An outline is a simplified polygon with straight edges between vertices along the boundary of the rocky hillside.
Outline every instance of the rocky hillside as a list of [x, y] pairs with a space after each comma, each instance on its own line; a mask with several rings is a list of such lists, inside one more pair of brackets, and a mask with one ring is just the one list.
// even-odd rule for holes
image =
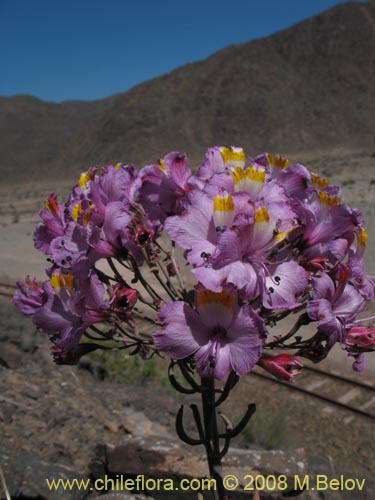
[[65, 146], [82, 126], [90, 122], [94, 116], [103, 112], [113, 98], [93, 102], [75, 101], [66, 101], [60, 104], [48, 103], [34, 97], [21, 95], [9, 98], [0, 97], [0, 169], [3, 181], [16, 181], [30, 179], [41, 179], [45, 176], [51, 178], [64, 176], [57, 168], [57, 162], [60, 157]]
[[42, 173], [52, 177], [63, 177], [91, 164], [123, 161], [140, 163], [151, 162], [169, 150], [185, 150], [193, 161], [199, 161], [207, 147], [214, 144], [242, 144], [250, 151], [310, 152], [315, 150], [326, 151], [339, 148], [371, 150], [375, 148], [373, 133], [375, 126], [375, 64], [374, 58], [375, 28], [374, 3], [347, 2], [266, 38], [228, 47], [203, 61], [188, 65], [106, 100], [91, 103], [67, 102], [60, 104], [47, 104], [29, 97], [0, 100], [0, 168], [9, 180], [37, 177]]

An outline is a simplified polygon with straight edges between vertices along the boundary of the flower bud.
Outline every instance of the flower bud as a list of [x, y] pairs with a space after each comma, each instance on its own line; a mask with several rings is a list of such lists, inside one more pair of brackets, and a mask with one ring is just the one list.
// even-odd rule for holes
[[177, 270], [175, 264], [173, 262], [169, 262], [167, 266], [167, 271], [169, 276], [172, 277], [176, 276], [177, 273], [176, 272]]
[[69, 350], [65, 350], [58, 346], [57, 345], [52, 348], [51, 351], [53, 357], [53, 361], [58, 365], [77, 365], [79, 362], [81, 357], [95, 350], [104, 348], [100, 345], [92, 343], [83, 343], [74, 348]]
[[375, 350], [375, 328], [366, 326], [355, 326], [345, 331], [344, 342], [347, 348], [352, 352], [367, 352]]
[[294, 383], [294, 377], [300, 374], [303, 366], [301, 362], [296, 357], [286, 353], [273, 356], [269, 355], [265, 355], [258, 361], [258, 365], [259, 365], [274, 376], [279, 379], [288, 381]]
[[313, 271], [324, 271], [328, 269], [330, 269], [331, 266], [328, 258], [318, 256], [307, 260], [302, 264], [307, 268]]
[[47, 299], [46, 293], [43, 288], [41, 283], [40, 283], [34, 278], [30, 278], [28, 275], [25, 282], [17, 281], [18, 290], [14, 294], [13, 300], [16, 306], [20, 309], [23, 314], [27, 315], [31, 315], [35, 313], [39, 308], [43, 306]]
[[114, 288], [112, 295], [109, 302], [111, 306], [115, 309], [125, 309], [129, 310], [134, 306], [137, 300], [137, 290], [130, 288], [123, 287], [119, 282]]

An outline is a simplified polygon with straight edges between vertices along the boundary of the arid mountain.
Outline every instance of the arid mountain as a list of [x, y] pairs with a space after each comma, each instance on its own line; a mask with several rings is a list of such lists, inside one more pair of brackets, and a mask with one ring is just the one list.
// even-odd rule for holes
[[207, 147], [214, 144], [243, 144], [249, 152], [269, 151], [292, 152], [338, 149], [375, 149], [375, 3], [348, 2], [335, 7], [321, 14], [266, 38], [228, 47], [203, 61], [185, 66], [163, 76], [139, 85], [129, 91], [106, 100], [91, 103], [71, 102], [48, 104], [29, 97], [20, 97], [0, 100], [0, 168], [12, 179], [17, 168], [17, 178], [44, 174], [61, 177], [92, 164], [124, 161], [137, 163], [152, 162], [169, 150], [184, 150], [193, 161], [199, 161]]
[[60, 104], [44, 102], [34, 97], [21, 95], [9, 98], [0, 97], [0, 168], [2, 176], [4, 182], [31, 179], [40, 179], [45, 176], [48, 178], [63, 177], [56, 167], [63, 148], [74, 135], [78, 129], [89, 123], [92, 117], [104, 111], [114, 97], [107, 99], [93, 102], [75, 101], [66, 101]]

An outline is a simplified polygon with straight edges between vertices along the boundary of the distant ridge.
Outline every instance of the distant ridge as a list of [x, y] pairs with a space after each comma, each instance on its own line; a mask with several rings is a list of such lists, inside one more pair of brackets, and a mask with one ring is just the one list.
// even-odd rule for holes
[[163, 76], [143, 83], [125, 93], [95, 102], [69, 101], [59, 104], [46, 103], [29, 96], [0, 98], [0, 170], [8, 182], [41, 177], [63, 178], [93, 164], [125, 161], [140, 164], [152, 162], [169, 150], [184, 150], [195, 163], [201, 159], [207, 147], [214, 144], [239, 144], [245, 146], [249, 153], [263, 151], [297, 152], [340, 148], [375, 149], [375, 3], [350, 2], [342, 4], [269, 37], [225, 48], [205, 60], [185, 66]]

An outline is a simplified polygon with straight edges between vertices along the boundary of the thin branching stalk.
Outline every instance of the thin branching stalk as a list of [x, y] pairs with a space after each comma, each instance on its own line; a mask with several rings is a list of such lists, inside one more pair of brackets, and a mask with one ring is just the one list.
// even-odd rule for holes
[[[139, 267], [134, 258], [131, 261], [134, 274], [134, 280], [136, 281], [140, 281], [145, 290], [150, 296], [155, 301], [158, 303], [162, 302], [166, 302], [165, 301], [152, 287], [145, 279], [140, 271]], [[158, 310], [157, 306], [155, 306], [155, 309]]]
[[[0, 465], [0, 476], [2, 487], [2, 491], [4, 491], [6, 500], [11, 500], [11, 497], [7, 485], [1, 464]], [[1, 494], [1, 490], [0, 492]]]

